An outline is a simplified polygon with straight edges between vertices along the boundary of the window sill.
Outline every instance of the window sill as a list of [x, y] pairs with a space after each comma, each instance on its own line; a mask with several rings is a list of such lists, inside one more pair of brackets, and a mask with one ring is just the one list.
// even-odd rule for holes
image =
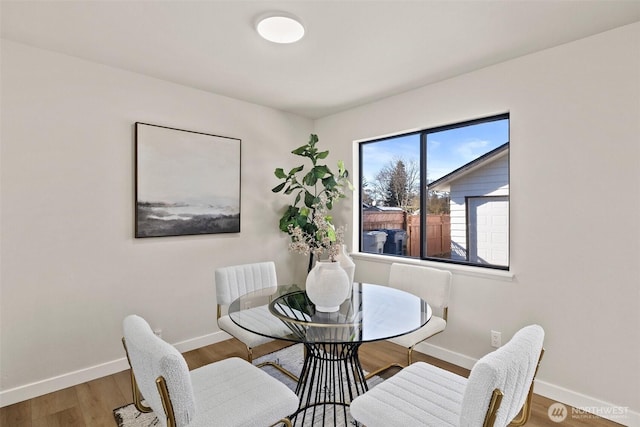
[[355, 252], [348, 254], [355, 260], [360, 260], [385, 264], [400, 263], [406, 264], [426, 266], [450, 271], [453, 275], [462, 275], [475, 277], [488, 278], [506, 281], [513, 281], [515, 274], [510, 271], [501, 270], [464, 265], [430, 261], [410, 258], [373, 254], [368, 253]]

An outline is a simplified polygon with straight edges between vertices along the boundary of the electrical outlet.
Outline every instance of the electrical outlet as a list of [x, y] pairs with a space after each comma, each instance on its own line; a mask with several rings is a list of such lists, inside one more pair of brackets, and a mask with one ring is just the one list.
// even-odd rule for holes
[[492, 330], [491, 333], [491, 346], [495, 348], [497, 348], [501, 346], [501, 332], [496, 331]]
[[155, 329], [154, 328], [153, 333], [160, 338], [162, 338], [162, 329]]

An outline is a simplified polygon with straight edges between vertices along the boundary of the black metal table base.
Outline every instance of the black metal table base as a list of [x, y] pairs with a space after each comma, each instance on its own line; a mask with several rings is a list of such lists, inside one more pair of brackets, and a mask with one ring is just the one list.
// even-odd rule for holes
[[[358, 355], [359, 343], [343, 343], [313, 344], [305, 343], [305, 358], [304, 363], [296, 391], [300, 399], [299, 409], [292, 417], [293, 425], [298, 426], [311, 426], [342, 425], [347, 426], [353, 422], [349, 415], [348, 407], [354, 398], [368, 390], [364, 372], [361, 366]], [[344, 424], [338, 424], [339, 420], [344, 420]]]

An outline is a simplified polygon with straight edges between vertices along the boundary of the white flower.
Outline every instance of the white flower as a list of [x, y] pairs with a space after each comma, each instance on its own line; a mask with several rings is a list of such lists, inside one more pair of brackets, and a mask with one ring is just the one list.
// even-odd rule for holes
[[344, 226], [336, 228], [332, 222], [332, 218], [328, 213], [327, 203], [328, 197], [323, 193], [319, 198], [318, 203], [314, 204], [311, 213], [310, 227], [306, 228], [313, 230], [313, 234], [306, 231], [300, 226], [289, 225], [288, 231], [291, 236], [291, 241], [289, 245], [289, 250], [305, 255], [313, 254], [319, 260], [325, 251], [330, 261], [335, 262], [341, 246], [344, 240]]

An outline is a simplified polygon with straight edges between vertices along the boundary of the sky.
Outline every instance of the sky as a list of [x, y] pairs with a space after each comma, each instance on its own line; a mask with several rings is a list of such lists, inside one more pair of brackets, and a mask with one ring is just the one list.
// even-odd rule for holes
[[[509, 132], [508, 119], [504, 119], [427, 134], [427, 172], [429, 182], [438, 179], [465, 164], [504, 144], [509, 141]], [[415, 134], [391, 138], [377, 142], [366, 143], [362, 144], [362, 173], [368, 182], [373, 182], [378, 171], [396, 159], [401, 159], [407, 162], [415, 161], [419, 166], [420, 158], [420, 134]]]

